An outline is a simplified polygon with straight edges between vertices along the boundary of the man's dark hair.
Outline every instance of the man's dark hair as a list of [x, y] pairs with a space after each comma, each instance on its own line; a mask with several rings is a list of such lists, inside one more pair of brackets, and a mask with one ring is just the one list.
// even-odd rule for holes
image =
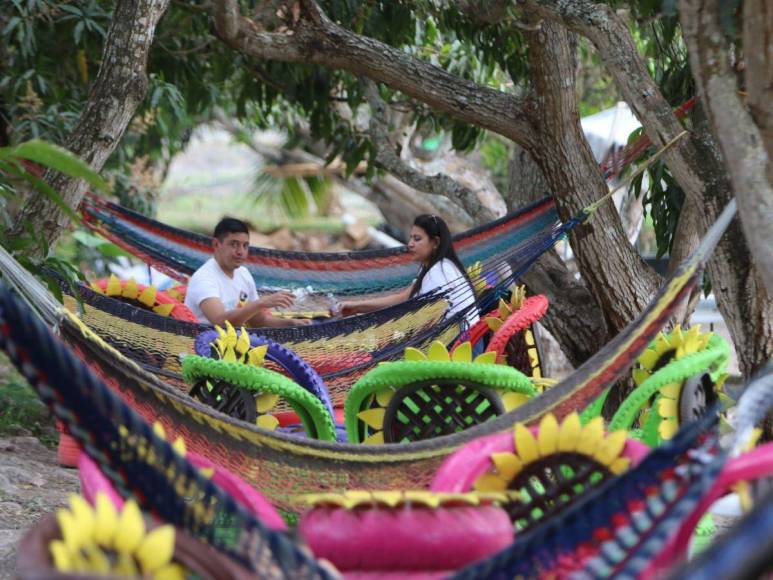
[[228, 235], [234, 233], [242, 233], [249, 234], [247, 226], [243, 221], [234, 218], [226, 217], [221, 219], [215, 227], [214, 232], [214, 237], [221, 241]]

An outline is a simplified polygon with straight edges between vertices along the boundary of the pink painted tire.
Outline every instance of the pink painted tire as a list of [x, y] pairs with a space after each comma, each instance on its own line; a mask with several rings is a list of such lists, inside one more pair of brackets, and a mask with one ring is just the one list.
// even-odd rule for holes
[[[213, 469], [212, 481], [219, 486], [236, 501], [257, 517], [267, 526], [272, 529], [286, 531], [286, 524], [274, 507], [266, 500], [262, 494], [247, 484], [237, 476], [225, 469], [216, 465], [204, 457], [192, 452], [188, 452], [185, 457], [191, 464], [200, 469]], [[123, 506], [124, 501], [115, 488], [98, 466], [86, 453], [81, 453], [78, 462], [79, 476], [82, 493], [87, 500], [93, 504], [95, 500], [97, 492], [104, 492], [118, 509]]]
[[372, 509], [355, 508], [351, 510], [329, 506], [316, 507], [302, 516], [297, 529], [316, 557], [328, 559], [342, 572], [374, 573], [378, 571], [394, 573], [401, 571], [404, 578], [409, 571], [413, 574], [454, 570], [493, 554], [513, 542], [513, 529], [507, 513], [499, 507], [489, 505], [481, 506], [459, 505], [432, 509], [420, 506], [389, 508], [380, 506]]
[[[475, 439], [448, 457], [441, 465], [436, 473], [430, 486], [430, 491], [441, 492], [463, 493], [471, 491], [476, 480], [482, 475], [492, 469], [493, 465], [490, 458], [493, 453], [507, 452], [511, 453], [515, 451], [515, 445], [512, 431], [507, 431]], [[638, 464], [649, 451], [649, 447], [629, 437], [622, 452], [622, 456], [629, 458], [632, 466]], [[530, 427], [532, 432], [536, 437], [538, 433], [538, 427]]]

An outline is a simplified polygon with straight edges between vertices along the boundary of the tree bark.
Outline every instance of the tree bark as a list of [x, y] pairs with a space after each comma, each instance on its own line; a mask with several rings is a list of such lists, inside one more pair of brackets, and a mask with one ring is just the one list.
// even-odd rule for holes
[[[64, 146], [83, 159], [96, 171], [100, 170], [119, 142], [136, 109], [143, 99], [147, 88], [147, 59], [157, 23], [166, 10], [169, 0], [118, 0], [107, 36], [100, 69], [83, 112]], [[50, 248], [69, 223], [69, 218], [44, 195], [32, 195], [23, 205], [16, 219], [17, 225], [11, 236], [23, 236], [25, 221], [33, 223]], [[45, 173], [45, 178], [54, 190], [58, 192], [68, 206], [77, 208], [87, 188], [84, 181], [50, 171]]]
[[[730, 51], [719, 23], [719, 3], [715, 0], [682, 0], [679, 5], [684, 38], [687, 45], [692, 70], [698, 92], [719, 143], [736, 196], [743, 226], [753, 256], [769, 294], [773, 297], [773, 182], [770, 178], [771, 162], [766, 146], [766, 137], [773, 142], [773, 127], [769, 126], [771, 103], [756, 106], [757, 116], [764, 123], [762, 132], [745, 108], [739, 95], [735, 74], [728, 60]], [[760, 44], [746, 46], [752, 68], [747, 74], [753, 94], [752, 105], [766, 94], [773, 97], [773, 61], [766, 63], [763, 55], [767, 52], [773, 53], [773, 16], [765, 15], [773, 10], [760, 2], [750, 2], [745, 8], [744, 18], [748, 40]], [[755, 25], [747, 22], [752, 19], [758, 21]], [[765, 31], [764, 22], [772, 25]], [[753, 78], [753, 74], [759, 74], [761, 78]], [[758, 10], [748, 14], [746, 10]]]
[[[749, 377], [773, 358], [773, 302], [762, 281], [739, 222], [735, 220], [721, 240], [708, 264], [707, 270], [718, 305], [732, 338], [738, 356], [739, 368], [744, 376]], [[702, 104], [698, 103], [691, 112], [691, 120], [699, 155], [706, 160], [707, 170], [713, 172], [708, 179], [714, 187], [709, 187], [699, 214], [704, 221], [704, 228], [712, 223], [733, 196], [728, 180], [726, 166]]]
[[[609, 339], [601, 311], [584, 281], [575, 277], [575, 273], [570, 271], [555, 249], [551, 249], [541, 256], [521, 278], [531, 292], [546, 295], [550, 302], [550, 307], [541, 322], [554, 337], [571, 364], [576, 367], [592, 355]], [[550, 194], [550, 189], [540, 169], [525, 150], [516, 145], [509, 166], [509, 177], [508, 190], [505, 197], [509, 208], [518, 207], [541, 199]]]
[[[535, 104], [532, 108], [535, 113], [533, 138], [538, 144], [529, 152], [541, 169], [553, 192], [561, 218], [565, 221], [605, 195], [608, 189], [582, 131], [574, 85], [575, 66], [570, 32], [554, 22], [544, 21], [538, 30], [522, 31], [528, 42]], [[630, 244], [614, 206], [610, 200], [598, 208], [588, 222], [571, 230], [569, 236], [581, 275], [602, 310], [609, 335], [616, 335], [642, 311], [659, 285], [660, 279], [641, 259]], [[527, 22], [533, 24], [537, 21], [533, 18]]]
[[752, 116], [760, 131], [769, 160], [767, 173], [769, 182], [773, 184], [773, 165], [770, 161], [773, 157], [773, 7], [768, 0], [745, 0], [743, 11], [743, 34], [746, 87], [748, 95], [747, 103]]

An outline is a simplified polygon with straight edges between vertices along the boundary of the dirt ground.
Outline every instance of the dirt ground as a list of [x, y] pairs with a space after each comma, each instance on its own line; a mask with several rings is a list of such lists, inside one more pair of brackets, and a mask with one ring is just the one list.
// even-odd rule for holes
[[16, 546], [26, 530], [43, 516], [65, 505], [70, 494], [79, 492], [77, 470], [61, 468], [58, 464], [55, 450], [44, 446], [36, 437], [26, 436], [0, 438], [0, 579], [14, 578]]

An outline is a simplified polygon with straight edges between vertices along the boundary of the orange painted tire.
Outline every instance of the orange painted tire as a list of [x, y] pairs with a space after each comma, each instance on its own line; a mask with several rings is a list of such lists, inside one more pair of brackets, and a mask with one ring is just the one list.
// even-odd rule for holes
[[[129, 301], [133, 304], [138, 305], [144, 308], [175, 319], [185, 321], [199, 323], [198, 319], [188, 307], [174, 298], [170, 296], [164, 291], [155, 289], [154, 305], [150, 306], [136, 298], [125, 296], [123, 292], [130, 280], [121, 280], [114, 278], [120, 285], [122, 294], [114, 294], [109, 291], [111, 278], [103, 278], [95, 281], [90, 284], [91, 288], [103, 294], [116, 298]], [[140, 294], [150, 288], [155, 288], [135, 282], [137, 293]], [[167, 311], [169, 306], [171, 306], [171, 310]]]

